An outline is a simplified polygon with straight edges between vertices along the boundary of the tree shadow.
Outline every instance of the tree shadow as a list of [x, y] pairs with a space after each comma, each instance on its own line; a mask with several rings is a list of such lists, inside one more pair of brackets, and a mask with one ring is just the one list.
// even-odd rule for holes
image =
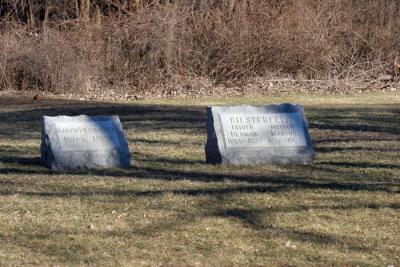
[[[356, 142], [360, 141], [360, 137], [358, 135], [352, 136], [354, 137], [343, 136], [339, 138], [333, 138], [329, 136], [325, 136], [317, 137], [313, 142], [314, 145], [317, 145], [329, 143], [349, 143]], [[361, 141], [370, 142], [378, 142], [389, 141], [393, 141], [393, 136], [380, 135], [379, 138], [375, 137], [367, 136], [363, 136], [361, 140]]]
[[[370, 251], [370, 247], [361, 245], [364, 243], [353, 237], [338, 236], [333, 234], [324, 233], [320, 233], [313, 231], [296, 230], [294, 229], [279, 227], [275, 225], [276, 217], [276, 213], [281, 212], [289, 212], [286, 210], [260, 209], [244, 208], [240, 209], [234, 208], [236, 209], [222, 209], [214, 213], [213, 216], [238, 219], [240, 221], [245, 225], [259, 231], [263, 231], [270, 235], [286, 240], [288, 239], [297, 242], [307, 242], [327, 246], [335, 246], [341, 249], [363, 252]], [[325, 209], [329, 210], [329, 207]]]
[[[205, 109], [201, 107], [172, 106], [137, 104], [121, 104], [115, 103], [111, 104], [98, 102], [87, 102], [56, 100], [52, 100], [44, 103], [38, 106], [28, 100], [24, 101], [16, 101], [20, 104], [17, 111], [0, 111], [0, 138], [15, 140], [37, 138], [40, 134], [40, 120], [43, 115], [50, 116], [65, 115], [69, 116], [86, 115], [92, 116], [97, 115], [118, 115], [123, 125], [123, 130], [128, 131], [132, 130], [143, 131], [178, 130], [182, 129], [186, 131], [192, 129], [196, 132], [205, 132]], [[0, 102], [15, 102], [16, 98], [10, 97], [6, 97]]]
[[41, 160], [40, 157], [25, 157], [7, 156], [0, 156], [0, 162], [3, 163], [11, 163], [23, 165], [27, 165], [38, 166], [41, 164]]
[[388, 148], [376, 147], [368, 147], [356, 146], [354, 147], [318, 147], [315, 149], [317, 153], [325, 153], [344, 152], [352, 152], [350, 151], [357, 152], [362, 152], [360, 151], [369, 152], [378, 152], [383, 153], [387, 152], [391, 153], [400, 152], [400, 148], [396, 148], [392, 147]]
[[[352, 191], [381, 192], [395, 194], [400, 193], [400, 181], [387, 180], [383, 182], [371, 181], [337, 181], [333, 178], [324, 180], [305, 175], [293, 174], [257, 175], [223, 174], [219, 174], [197, 171], [191, 171], [171, 170], [148, 167], [143, 167], [135, 171], [128, 171], [116, 169], [112, 170], [91, 170], [71, 171], [66, 173], [73, 175], [78, 175], [87, 176], [94, 175], [99, 176], [132, 178], [139, 179], [153, 179], [165, 181], [170, 181], [187, 180], [199, 182], [222, 182], [228, 180], [234, 182], [244, 182], [255, 185], [244, 187], [242, 186], [235, 189], [238, 192], [247, 192], [251, 191], [255, 192], [272, 193], [301, 189], [310, 190], [315, 189], [319, 190]], [[0, 168], [0, 173], [41, 174], [57, 174], [57, 172], [46, 170], [43, 172], [36, 170], [23, 169], [12, 167]], [[172, 193], [188, 194], [190, 195], [205, 194], [219, 194], [231, 192], [231, 189], [219, 189], [219, 191], [206, 189], [195, 190], [177, 191]], [[65, 194], [57, 192], [53, 195], [52, 193], [43, 193], [49, 196], [70, 196], [75, 194], [68, 190]], [[129, 196], [134, 195], [131, 191], [125, 191], [113, 191], [113, 194], [121, 196], [125, 194]], [[32, 195], [45, 196], [42, 192], [34, 193], [33, 191]], [[87, 196], [85, 192], [77, 193], [77, 195], [82, 197]], [[89, 194], [91, 196], [97, 192], [92, 189]], [[3, 192], [3, 194], [10, 194], [10, 192]]]
[[[220, 182], [226, 180], [241, 182], [279, 185], [279, 190], [288, 190], [292, 188], [367, 191], [380, 191], [397, 193], [399, 184], [392, 181], [394, 177], [384, 176], [384, 181], [374, 178], [373, 175], [361, 174], [350, 168], [372, 168], [398, 170], [398, 163], [350, 162], [326, 160], [322, 152], [318, 163], [308, 166], [288, 167], [278, 174], [263, 175], [261, 170], [252, 174], [240, 174], [239, 169], [232, 167], [227, 174], [218, 174], [219, 167], [204, 165], [204, 154], [198, 155], [198, 159], [187, 159], [169, 155], [149, 155], [139, 151], [133, 151], [133, 162], [140, 162], [130, 170], [86, 170], [66, 173], [77, 175], [97, 175], [115, 177], [129, 177], [143, 179], [156, 179], [168, 181], [181, 180], [189, 180], [205, 182]], [[118, 115], [128, 136], [140, 130], [143, 134], [167, 130], [174, 132], [184, 131], [185, 134], [205, 135], [206, 112], [204, 107], [139, 104], [126, 104], [56, 100], [48, 100], [34, 104], [32, 100], [10, 97], [0, 98], [0, 104], [5, 104], [0, 110], [0, 139], [21, 141], [31, 138], [37, 139], [40, 135], [40, 119], [42, 115]], [[328, 106], [320, 107], [306, 107], [308, 121], [310, 122], [312, 139], [317, 140], [315, 144], [317, 152], [344, 151], [348, 150], [352, 153], [364, 153], [359, 146], [347, 148], [336, 147], [321, 147], [324, 143], [337, 142], [369, 141], [380, 142], [399, 140], [400, 127], [398, 117], [400, 113], [397, 105], [376, 105], [378, 106], [333, 108]], [[52, 174], [55, 173], [39, 166], [40, 159], [36, 156], [28, 157], [14, 150], [13, 155], [5, 155], [0, 151], [0, 162], [7, 166], [0, 166], [0, 173], [39, 174]], [[130, 139], [134, 147], [136, 142], [141, 142], [145, 145], [176, 146], [176, 150], [182, 149], [179, 141], [147, 139], [134, 137]], [[373, 149], [385, 152], [399, 151], [398, 147], [381, 147], [378, 143]], [[327, 178], [314, 178], [309, 171], [331, 173]], [[354, 126], [355, 114], [360, 114], [359, 119]], [[364, 176], [364, 181], [353, 181], [360, 176]], [[169, 164], [174, 166], [160, 168], [162, 164]], [[338, 167], [347, 168], [346, 172], [337, 169]], [[147, 167], [145, 163], [150, 163], [156, 167]], [[261, 190], [269, 191], [261, 186]], [[254, 167], [247, 167], [249, 171]], [[181, 169], [192, 169], [187, 171]]]
[[318, 163], [320, 164], [327, 165], [344, 167], [349, 168], [368, 168], [387, 169], [400, 169], [400, 164], [382, 163], [360, 162], [340, 162], [326, 161], [322, 161]]
[[[399, 152], [399, 144], [388, 147], [386, 141], [400, 141], [400, 111], [397, 105], [380, 105], [364, 107], [350, 107], [336, 108], [327, 106], [315, 107], [306, 107], [306, 115], [309, 122], [316, 151], [320, 154], [314, 165], [294, 167], [283, 167], [278, 171], [254, 167], [235, 168], [204, 165], [204, 153], [194, 158], [166, 154], [156, 155], [134, 150], [137, 143], [147, 146], [173, 147], [177, 150], [201, 144], [189, 141], [135, 137], [136, 131], [143, 134], [167, 131], [189, 135], [205, 135], [206, 112], [204, 107], [139, 104], [124, 104], [59, 100], [47, 100], [34, 103], [28, 99], [13, 97], [1, 97], [0, 102], [0, 140], [20, 142], [20, 149], [26, 139], [40, 141], [40, 119], [42, 115], [118, 115], [133, 148], [133, 161], [136, 165], [130, 170], [117, 169], [72, 171], [60, 173], [49, 170], [40, 165], [39, 146], [36, 153], [28, 149], [0, 150], [0, 175], [0, 196], [11, 196], [16, 194], [29, 197], [49, 198], [90, 198], [97, 202], [130, 201], [134, 198], [144, 199], [161, 197], [166, 194], [215, 199], [210, 205], [198, 206], [199, 211], [195, 214], [181, 210], [173, 221], [157, 220], [140, 227], [123, 230], [90, 232], [84, 229], [74, 230], [75, 234], [123, 237], [128, 236], [134, 238], [138, 235], [151, 238], [157, 237], [170, 230], [176, 230], [199, 219], [210, 217], [237, 221], [255, 231], [261, 237], [278, 237], [283, 240], [292, 240], [296, 242], [308, 242], [322, 246], [333, 246], [342, 251], [368, 252], [374, 249], [363, 245], [363, 239], [300, 229], [276, 227], [277, 213], [300, 212], [312, 210], [354, 211], [358, 209], [387, 209], [400, 210], [400, 204], [395, 202], [400, 190], [400, 179], [388, 171], [398, 173], [400, 168], [397, 160], [377, 164], [376, 158], [365, 159], [365, 147], [354, 142], [373, 142], [372, 153], [380, 153], [385, 160], [385, 153]], [[331, 190], [335, 192], [350, 192], [385, 193], [393, 199], [390, 203], [381, 203], [351, 199], [345, 203], [335, 202], [331, 204], [321, 201], [316, 204], [294, 203], [290, 205], [276, 205], [261, 208], [227, 205], [230, 196], [241, 194], [269, 194], [286, 193], [299, 190], [312, 191]], [[44, 229], [33, 233], [19, 231], [9, 242], [64, 262], [79, 263], [83, 256], [88, 250], [85, 245], [64, 243], [53, 237], [67, 238], [70, 233], [67, 229], [50, 230]], [[201, 184], [194, 188], [177, 187], [146, 190], [113, 187], [97, 188], [93, 185], [88, 188], [66, 184], [48, 185], [42, 181], [36, 185], [37, 178], [44, 176], [54, 182], [64, 174], [86, 177], [97, 176], [111, 179], [116, 178], [167, 181], [191, 181], [211, 184]], [[347, 152], [362, 161], [346, 161], [341, 158], [337, 160], [327, 157], [330, 152]], [[379, 176], [364, 171], [370, 168], [387, 171]], [[50, 240], [44, 247], [38, 246], [37, 239]], [[6, 240], [6, 236], [0, 233], [0, 239]], [[346, 147], [341, 147], [339, 143], [346, 143]], [[31, 180], [23, 180], [28, 175]], [[6, 174], [17, 174], [11, 177]]]
[[148, 162], [165, 163], [179, 165], [185, 164], [183, 165], [201, 164], [205, 164], [205, 160], [188, 159], [178, 158], [172, 158], [160, 156], [153, 155], [139, 152], [134, 152], [135, 160], [136, 160], [140, 162]]
[[129, 138], [129, 143], [144, 143], [150, 145], [159, 145], [163, 146], [167, 145], [176, 146], [180, 145], [181, 143], [177, 141], [165, 140], [153, 140], [141, 138]]

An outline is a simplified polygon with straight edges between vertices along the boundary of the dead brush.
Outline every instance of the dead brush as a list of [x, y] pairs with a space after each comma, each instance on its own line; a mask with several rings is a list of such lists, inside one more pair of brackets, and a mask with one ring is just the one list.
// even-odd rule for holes
[[74, 92], [84, 90], [90, 85], [94, 70], [92, 69], [86, 53], [81, 50], [76, 48], [76, 43], [64, 34], [51, 30], [47, 32], [38, 34], [29, 34], [23, 31], [14, 36], [5, 38], [0, 38], [0, 45], [2, 48], [0, 63], [0, 68], [2, 71], [0, 78], [0, 87], [3, 89], [26, 90], [43, 90], [56, 93]]
[[399, 49], [400, 24], [397, 0], [367, 0], [361, 5], [343, 0], [333, 1], [301, 0], [297, 1], [209, 0], [156, 1], [152, 0], [130, 1], [104, 0], [92, 1], [84, 0], [64, 1], [25, 1], [10, 0], [0, 3], [1, 34], [0, 69], [0, 85], [2, 89], [12, 88], [25, 90], [35, 88], [55, 92], [86, 90], [94, 82], [101, 84], [103, 88], [116, 87], [128, 90], [142, 90], [180, 80], [186, 77], [204, 77], [216, 83], [222, 83], [228, 81], [241, 84], [254, 77], [270, 76], [276, 73], [297, 78], [314, 79], [348, 79], [361, 73], [372, 77], [389, 72], [385, 65], [393, 63]]

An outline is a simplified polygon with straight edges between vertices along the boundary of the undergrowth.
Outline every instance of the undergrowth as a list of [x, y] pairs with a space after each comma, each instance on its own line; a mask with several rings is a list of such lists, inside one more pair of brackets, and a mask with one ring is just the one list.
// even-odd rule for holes
[[196, 77], [203, 77], [215, 83], [228, 81], [240, 84], [250, 77], [282, 75], [302, 79], [346, 79], [350, 77], [373, 78], [383, 74], [397, 75], [397, 54], [399, 50], [399, 7], [396, 0], [367, 0], [361, 3], [342, 0], [332, 1], [302, 0], [298, 1], [206, 0], [159, 1], [143, 0], [111, 0], [29, 1], [7, 0], [0, 3], [0, 89], [43, 90], [54, 92], [68, 92], [96, 87], [106, 88], [115, 87], [133, 90], [145, 90], [150, 87], [170, 82], [178, 82]]

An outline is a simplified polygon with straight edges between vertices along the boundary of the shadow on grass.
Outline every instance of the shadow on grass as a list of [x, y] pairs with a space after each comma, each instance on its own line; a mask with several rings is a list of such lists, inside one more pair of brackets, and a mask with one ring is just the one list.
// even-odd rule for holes
[[[393, 209], [400, 210], [400, 205], [396, 203], [355, 202], [332, 205], [294, 203], [291, 207], [275, 205], [271, 207], [257, 208], [225, 207], [223, 197], [237, 194], [270, 194], [302, 190], [315, 190], [383, 192], [390, 194], [400, 194], [400, 178], [385, 174], [379, 178], [359, 170], [373, 168], [381, 170], [399, 171], [399, 166], [395, 162], [379, 163], [363, 158], [366, 146], [353, 145], [353, 142], [375, 142], [372, 151], [385, 159], [385, 153], [398, 152], [400, 148], [394, 145], [390, 147], [384, 146], [385, 142], [400, 140], [400, 113], [397, 105], [381, 105], [377, 106], [333, 108], [325, 106], [317, 107], [306, 107], [307, 114], [316, 151], [322, 154], [317, 164], [303, 167], [288, 167], [277, 173], [248, 174], [245, 170], [232, 168], [227, 174], [216, 173], [218, 166], [207, 167], [202, 159], [204, 154], [195, 159], [179, 158], [167, 155], [154, 155], [133, 151], [133, 160], [144, 166], [129, 171], [123, 170], [93, 170], [67, 173], [83, 177], [98, 176], [121, 178], [150, 179], [169, 181], [185, 180], [205, 182], [221, 182], [218, 186], [205, 185], [201, 188], [185, 188], [150, 190], [141, 190], [110, 188], [105, 189], [92, 187], [88, 189], [58, 184], [54, 186], [45, 184], [43, 180], [35, 186], [35, 176], [54, 175], [57, 180], [60, 174], [40, 166], [39, 147], [36, 154], [29, 149], [0, 151], [0, 174], [25, 174], [31, 176], [30, 181], [0, 177], [0, 196], [18, 195], [48, 198], [93, 197], [98, 201], [113, 202], [113, 197], [121, 199], [161, 197], [165, 194], [193, 196], [207, 196], [211, 199], [217, 199], [214, 206], [200, 207], [199, 214], [180, 212], [177, 217], [170, 221], [161, 220], [126, 231], [120, 230], [95, 233], [86, 229], [81, 229], [75, 234], [113, 236], [135, 238], [135, 235], [158, 237], [168, 230], [175, 230], [199, 218], [216, 217], [237, 220], [244, 225], [258, 231], [258, 235], [267, 235], [302, 242], [324, 245], [331, 245], [341, 250], [369, 251], [362, 240], [356, 238], [275, 226], [277, 213], [317, 210]], [[146, 134], [166, 130], [188, 134], [205, 135], [205, 125], [206, 115], [204, 107], [133, 104], [116, 104], [53, 100], [33, 103], [27, 99], [15, 98], [1, 98], [0, 103], [0, 140], [23, 141], [27, 139], [40, 140], [40, 116], [45, 115], [119, 115], [125, 132], [133, 134], [136, 130]], [[71, 234], [66, 230], [49, 231], [43, 228], [39, 234], [19, 233], [11, 242], [65, 262], [77, 262], [84, 258], [87, 251], [86, 244], [62, 244], [53, 237], [63, 235], [65, 240]], [[177, 150], [182, 149], [182, 143], [187, 146], [200, 144], [187, 141], [164, 140], [130, 137], [132, 147], [137, 143], [150, 146], [173, 147]], [[333, 152], [352, 152], [361, 162], [340, 160], [335, 162], [326, 156]], [[45, 247], [37, 246], [38, 240], [50, 240]], [[339, 143], [346, 143], [346, 147], [341, 147]], [[7, 238], [0, 233], [0, 239]], [[227, 184], [221, 183], [227, 180], [231, 182]], [[86, 258], [89, 262], [94, 259]]]
[[[141, 179], [154, 179], [168, 181], [187, 180], [207, 182], [222, 182], [228, 180], [232, 182], [244, 182], [252, 184], [248, 186], [241, 186], [233, 188], [203, 189], [187, 190], [189, 189], [169, 191], [167, 190], [134, 192], [130, 190], [104, 190], [102, 191], [90, 190], [90, 192], [82, 191], [72, 191], [65, 187], [65, 192], [61, 191], [53, 192], [28, 192], [18, 191], [19, 194], [32, 196], [33, 195], [45, 197], [59, 197], [78, 196], [83, 197], [97, 195], [109, 195], [130, 197], [131, 196], [152, 196], [170, 192], [178, 194], [191, 195], [216, 195], [238, 193], [273, 193], [300, 189], [311, 190], [359, 191], [376, 192], [383, 192], [396, 194], [400, 192], [400, 181], [363, 181], [359, 182], [343, 181], [334, 181], [334, 179], [316, 179], [306, 175], [285, 174], [269, 175], [216, 174], [198, 171], [184, 171], [160, 169], [144, 167], [136, 171], [113, 170], [95, 170], [75, 172], [68, 172], [68, 174], [87, 176], [94, 175], [100, 175], [112, 177], [119, 177]], [[58, 174], [54, 172], [46, 170], [43, 173], [36, 170], [31, 170], [15, 168], [1, 168], [0, 173], [43, 174]], [[0, 194], [5, 195], [14, 194], [14, 191], [0, 191]]]
[[[167, 129], [174, 131], [189, 130], [197, 134], [205, 134], [205, 109], [201, 107], [165, 106], [134, 104], [122, 104], [86, 103], [70, 101], [61, 101], [53, 100], [36, 104], [29, 101], [18, 100], [11, 98], [2, 101], [9, 103], [15, 102], [20, 104], [17, 111], [0, 112], [0, 128], [4, 130], [0, 132], [0, 136], [7, 140], [22, 140], [30, 137], [32, 133], [36, 136], [40, 135], [39, 123], [41, 115], [78, 115], [82, 114], [93, 115], [119, 115], [126, 132], [141, 130], [145, 132], [160, 131]], [[398, 169], [399, 165], [392, 163], [356, 162], [345, 162], [323, 161], [316, 165], [297, 169], [297, 173], [293, 174], [288, 171], [282, 175], [254, 175], [220, 174], [212, 173], [196, 170], [186, 171], [152, 167], [142, 167], [135, 171], [108, 170], [110, 171], [93, 170], [85, 172], [71, 172], [77, 175], [103, 175], [117, 177], [131, 177], [135, 178], [169, 180], [222, 181], [226, 179], [239, 182], [260, 183], [268, 183], [280, 186], [271, 188], [259, 187], [261, 191], [269, 192], [276, 190], [287, 190], [291, 188], [367, 191], [399, 192], [387, 187], [398, 186], [398, 184], [388, 183], [380, 184], [373, 180], [361, 182], [351, 182], [351, 176], [344, 177], [347, 173], [341, 173], [337, 170], [337, 175], [341, 175], [337, 181], [333, 180], [316, 179], [304, 174], [307, 169], [318, 171], [324, 170], [322, 166], [329, 166], [334, 167], [326, 171], [335, 172], [335, 167], [360, 168]], [[343, 148], [336, 146], [319, 148], [318, 144], [329, 142], [375, 141], [399, 139], [399, 109], [394, 105], [382, 105], [371, 107], [356, 107], [339, 109], [326, 107], [317, 108], [313, 107], [305, 109], [311, 114], [308, 118], [311, 128], [315, 130], [316, 150], [326, 153], [348, 149], [356, 152], [360, 147]], [[171, 157], [148, 155], [133, 151], [134, 160], [164, 164], [185, 165], [196, 165], [203, 164], [204, 160], [186, 159]], [[27, 157], [20, 155], [4, 155], [0, 154], [0, 162], [34, 167], [40, 163], [40, 159], [36, 157]], [[0, 173], [41, 174], [52, 174], [54, 173], [39, 166], [33, 169], [15, 166], [0, 167]], [[180, 149], [180, 142], [176, 141], [133, 138], [130, 142], [139, 142], [164, 146], [176, 145], [176, 149]], [[335, 138], [325, 131], [319, 134], [320, 129], [338, 131]], [[359, 121], [354, 126], [354, 113], [361, 113]], [[365, 132], [378, 133], [378, 138], [360, 134]], [[373, 147], [383, 153], [387, 150], [379, 147]], [[313, 113], [318, 119], [318, 123], [313, 123]], [[397, 151], [400, 149], [392, 146], [389, 151]], [[345, 131], [346, 135], [341, 138], [340, 131]], [[349, 131], [353, 133], [351, 137], [347, 136]]]
[[[0, 244], [2, 247], [6, 247], [11, 244], [18, 247], [25, 248], [32, 252], [46, 256], [51, 258], [52, 261], [56, 260], [59, 264], [61, 262], [70, 265], [72, 264], [77, 265], [82, 265], [82, 259], [86, 262], [97, 262], [98, 258], [90, 254], [89, 248], [87, 247], [87, 243], [80, 243], [70, 237], [76, 233], [63, 229], [54, 230], [52, 229], [44, 229], [36, 225], [35, 231], [27, 231], [21, 232], [17, 235], [13, 236], [12, 240], [9, 240], [11, 235], [2, 235], [0, 232]], [[52, 237], [57, 236], [57, 239]]]
[[[315, 204], [275, 205], [271, 207], [259, 208], [228, 208], [217, 200], [215, 205], [198, 206], [196, 213], [179, 212], [170, 219], [154, 219], [152, 223], [147, 223], [126, 229], [108, 230], [87, 230], [80, 228], [72, 230], [63, 229], [51, 230], [47, 229], [35, 230], [33, 234], [26, 231], [13, 238], [11, 242], [23, 247], [29, 248], [33, 251], [54, 257], [61, 261], [74, 262], [71, 258], [84, 258], [86, 246], [79, 243], [75, 243], [67, 237], [76, 236], [84, 237], [99, 236], [110, 239], [116, 237], [125, 239], [148, 238], [157, 240], [168, 231], [174, 231], [179, 235], [180, 228], [196, 222], [197, 218], [220, 218], [237, 221], [247, 228], [255, 229], [259, 237], [266, 240], [279, 238], [283, 242], [290, 240], [296, 244], [305, 243], [311, 243], [315, 245], [330, 246], [334, 247], [340, 251], [349, 252], [347, 251], [368, 252], [374, 249], [357, 237], [328, 233], [322, 233], [317, 230], [313, 231], [277, 226], [277, 213], [302, 212], [311, 210], [334, 211], [345, 211], [361, 209], [391, 209], [400, 210], [400, 203], [381, 203], [349, 201], [342, 204], [327, 204], [321, 205]], [[145, 191], [123, 190], [111, 190], [84, 192], [55, 193], [45, 192], [27, 192], [19, 191], [14, 193], [31, 196], [53, 197], [68, 196], [95, 196], [98, 202], [98, 195], [133, 197], [158, 197], [166, 193], [183, 194], [193, 196], [209, 194], [216, 197], [221, 194], [244, 193], [259, 193], [279, 191], [283, 189], [278, 186], [271, 190], [272, 186], [257, 186], [235, 186], [231, 188], [187, 189]], [[49, 240], [44, 247], [31, 247], [39, 240]], [[68, 246], [68, 253], [61, 253], [64, 246]], [[7, 193], [4, 188], [0, 189], [1, 194]], [[66, 238], [69, 243], [62, 243]], [[83, 246], [82, 250], [74, 249]], [[107, 198], [106, 202], [113, 201]], [[54, 236], [59, 237], [54, 240]]]
[[[358, 136], [354, 135], [351, 139], [347, 136], [343, 136], [339, 138], [333, 138], [329, 136], [321, 136], [321, 139], [315, 140], [313, 140], [313, 144], [316, 145], [324, 144], [329, 143], [349, 143], [362, 141], [369, 142], [376, 142], [391, 141], [395, 141], [397, 140], [392, 138], [397, 136], [393, 136], [379, 135], [379, 138], [371, 136], [363, 136], [361, 140]], [[400, 137], [396, 137], [399, 138], [400, 138]]]
[[168, 145], [172, 145], [176, 146], [181, 144], [181, 143], [177, 141], [163, 140], [154, 140], [139, 138], [130, 138], [128, 139], [129, 143], [144, 143], [150, 145], [159, 145], [163, 146]]
[[383, 147], [367, 147], [355, 146], [353, 147], [318, 147], [315, 149], [317, 153], [323, 153], [344, 152], [362, 152], [369, 153], [367, 152], [374, 153], [378, 152], [381, 153], [387, 153], [385, 152], [392, 153], [400, 153], [400, 148], [391, 147], [387, 148]]
[[322, 161], [318, 163], [320, 164], [334, 166], [346, 167], [347, 168], [368, 168], [387, 169], [400, 169], [400, 165], [398, 164], [383, 163], [363, 162], [340, 162], [326, 161]]
[[41, 160], [40, 157], [25, 157], [7, 156], [0, 156], [0, 162], [5, 163], [13, 163], [23, 165], [29, 165], [38, 166], [41, 164]]
[[[288, 239], [296, 242], [317, 244], [326, 246], [327, 245], [334, 246], [341, 250], [347, 251], [348, 250], [363, 252], [371, 251], [373, 249], [367, 245], [363, 245], [364, 243], [361, 239], [348, 236], [344, 236], [326, 233], [320, 233], [317, 231], [308, 231], [279, 227], [275, 225], [276, 217], [276, 213], [286, 212], [301, 211], [309, 209], [318, 209], [319, 207], [310, 206], [304, 209], [300, 209], [296, 208], [292, 209], [283, 208], [275, 209], [224, 209], [212, 214], [213, 216], [237, 219], [247, 226], [263, 232], [274, 237], [278, 237], [284, 240]], [[339, 207], [340, 209], [347, 210], [365, 208], [365, 206], [358, 206], [351, 205]], [[338, 208], [329, 206], [327, 207], [323, 207], [324, 210], [336, 209]], [[387, 208], [387, 206], [383, 205], [379, 208]]]
[[[9, 98], [0, 99], [0, 104], [10, 107], [15, 103], [15, 111], [9, 109], [4, 112], [0, 107], [0, 138], [7, 140], [23, 140], [33, 136], [40, 137], [40, 119], [42, 115], [119, 115], [126, 133], [132, 133], [136, 131], [149, 132], [168, 130], [175, 132], [183, 130], [188, 134], [205, 135], [206, 112], [204, 107], [134, 104], [117, 104], [56, 100], [50, 100], [34, 103], [29, 99]], [[313, 171], [323, 171], [326, 166], [333, 167], [324, 171], [335, 173], [335, 168], [339, 167], [348, 168], [372, 168], [397, 170], [399, 166], [394, 163], [389, 163], [329, 161], [324, 160], [313, 166], [294, 168], [288, 168], [283, 175], [255, 175], [221, 174], [202, 171], [204, 160], [179, 158], [164, 156], [147, 155], [133, 150], [133, 160], [145, 163], [153, 162], [155, 167], [141, 167], [137, 170], [132, 171], [112, 170], [107, 171], [95, 170], [85, 172], [71, 173], [78, 175], [103, 175], [115, 177], [130, 177], [146, 179], [212, 181], [221, 181], [228, 179], [233, 181], [255, 183], [271, 183], [291, 187], [313, 189], [387, 191], [392, 192], [393, 188], [385, 189], [385, 185], [389, 186], [399, 186], [396, 184], [376, 185], [378, 181], [368, 176], [366, 181], [360, 182], [354, 182], [352, 178], [361, 176], [351, 169], [347, 172], [336, 171], [337, 179], [314, 179], [308, 172]], [[316, 151], [327, 153], [347, 150], [351, 153], [364, 153], [360, 146], [352, 146], [345, 148], [335, 145], [322, 148], [318, 145], [333, 142], [368, 142], [372, 140], [375, 142], [400, 140], [400, 134], [399, 108], [395, 105], [378, 105], [380, 106], [350, 107], [336, 108], [323, 106], [319, 107], [306, 107], [307, 115], [312, 131], [312, 139], [316, 140]], [[41, 174], [54, 174], [38, 165], [41, 160], [37, 157], [28, 157], [19, 154], [5, 155], [0, 150], [0, 162], [4, 164], [14, 164], [10, 166], [0, 166], [0, 173]], [[181, 149], [181, 141], [147, 139], [143, 138], [131, 138], [131, 142], [137, 142], [151, 145], [168, 146], [176, 146], [176, 150]], [[399, 151], [399, 147], [381, 147], [375, 143], [373, 148], [384, 156], [385, 152]], [[157, 164], [173, 164], [172, 168], [160, 168]], [[190, 171], [179, 170], [186, 166], [191, 166], [196, 168]], [[199, 145], [185, 143], [185, 145]], [[391, 176], [386, 180], [393, 180]]]
[[[340, 122], [334, 122], [332, 123], [310, 123], [310, 128], [313, 128], [323, 130], [347, 131], [358, 132], [376, 132], [381, 133], [400, 134], [400, 130], [396, 127], [394, 127], [386, 125], [385, 126], [371, 125], [365, 124], [361, 125], [347, 124], [343, 124]], [[378, 120], [377, 120], [374, 122], [383, 122]], [[374, 120], [366, 120], [371, 122]]]
[[[23, 101], [19, 101], [15, 98], [5, 98], [0, 100], [0, 107], [3, 102], [16, 102], [21, 104], [16, 107], [17, 111], [0, 111], [0, 137], [6, 139], [15, 140], [36, 137], [40, 135], [40, 118], [44, 115], [50, 116], [65, 115], [71, 116], [82, 115], [118, 115], [123, 123], [123, 127], [125, 131], [135, 130], [138, 131], [157, 131], [168, 130], [191, 129], [197, 132], [205, 132], [205, 109], [200, 107], [159, 106], [155, 105], [136, 104], [114, 104], [87, 102], [56, 100], [51, 100], [37, 104], [33, 103], [29, 100]], [[22, 106], [26, 109], [20, 110]]]
[[205, 160], [186, 159], [178, 158], [172, 158], [160, 156], [152, 155], [147, 154], [139, 152], [135, 152], [137, 153], [134, 153], [135, 160], [142, 162], [149, 162], [166, 163], [178, 165], [184, 164], [188, 165], [193, 164], [206, 164]]
[[[176, 130], [182, 129], [191, 130], [197, 133], [205, 133], [206, 112], [204, 107], [175, 106], [167, 105], [127, 104], [57, 100], [50, 100], [34, 103], [28, 98], [5, 97], [0, 100], [0, 107], [6, 103], [9, 108], [11, 103], [15, 103], [15, 111], [8, 110], [4, 111], [0, 110], [0, 126], [4, 130], [0, 132], [0, 136], [6, 139], [22, 139], [31, 137], [32, 132], [40, 135], [40, 118], [44, 115], [52, 116], [61, 115], [119, 115], [126, 131], [134, 130], [149, 131]], [[389, 105], [335, 108], [329, 107], [306, 107], [307, 116], [311, 129], [354, 132], [353, 140], [359, 140], [356, 134], [362, 132], [379, 133], [383, 134], [377, 140], [393, 138], [400, 141], [400, 123], [398, 119], [400, 112], [395, 104]], [[315, 137], [316, 142], [351, 141], [339, 138], [333, 139], [330, 135], [323, 138]], [[135, 141], [155, 143], [160, 141], [144, 139]], [[359, 118], [352, 114], [360, 114]], [[314, 118], [319, 120], [314, 123]], [[171, 144], [175, 143], [166, 141]]]

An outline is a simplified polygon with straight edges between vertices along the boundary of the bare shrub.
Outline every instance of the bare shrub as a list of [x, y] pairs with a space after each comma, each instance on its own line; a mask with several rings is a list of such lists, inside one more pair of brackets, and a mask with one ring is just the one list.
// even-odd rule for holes
[[274, 1], [231, 1], [188, 1], [173, 5], [161, 5], [157, 4], [145, 7], [126, 17], [124, 21], [109, 28], [111, 34], [107, 34], [112, 41], [108, 43], [113, 56], [109, 57], [113, 71], [123, 81], [144, 85], [167, 80], [177, 76], [199, 76], [211, 78], [218, 82], [228, 80], [238, 81], [254, 76], [262, 76], [277, 72], [310, 79], [321, 78], [347, 78], [361, 73], [375, 74], [386, 70], [398, 50], [398, 25], [395, 2], [368, 1], [362, 6], [344, 1], [320, 1], [302, 0], [289, 3]]
[[105, 60], [109, 76], [134, 86], [148, 85], [179, 77], [196, 76], [209, 77], [218, 81], [240, 78], [253, 75], [263, 75], [270, 64], [276, 60], [277, 52], [273, 47], [273, 40], [267, 37], [269, 18], [259, 15], [251, 20], [247, 6], [242, 5], [231, 11], [224, 10], [225, 6], [218, 6], [214, 7], [203, 1], [201, 5], [192, 5], [188, 3], [179, 5], [155, 5], [144, 7], [118, 23], [110, 23], [106, 26], [104, 35], [106, 39]]
[[1, 32], [0, 43], [0, 88], [30, 89], [35, 88], [56, 92], [83, 90], [95, 82], [100, 83], [104, 88], [111, 86], [140, 90], [172, 81], [185, 81], [191, 77], [205, 77], [216, 82], [232, 81], [241, 82], [252, 77], [278, 74], [309, 79], [372, 77], [389, 71], [398, 56], [399, 46], [399, 6], [395, 0], [365, 0], [362, 5], [353, 1], [338, 0], [332, 1], [302, 0], [297, 1], [205, 0], [158, 1], [154, 0], [114, 0], [28, 1], [8, 0], [0, 3]]
[[40, 89], [52, 92], [64, 92], [84, 90], [88, 86], [94, 70], [90, 68], [90, 63], [87, 56], [81, 47], [76, 48], [76, 43], [72, 40], [64, 33], [60, 33], [56, 31], [51, 31], [39, 34], [22, 31], [13, 36], [3, 36], [0, 40], [0, 67], [1, 71], [0, 82], [0, 88], [23, 90], [30, 89], [35, 90]]

